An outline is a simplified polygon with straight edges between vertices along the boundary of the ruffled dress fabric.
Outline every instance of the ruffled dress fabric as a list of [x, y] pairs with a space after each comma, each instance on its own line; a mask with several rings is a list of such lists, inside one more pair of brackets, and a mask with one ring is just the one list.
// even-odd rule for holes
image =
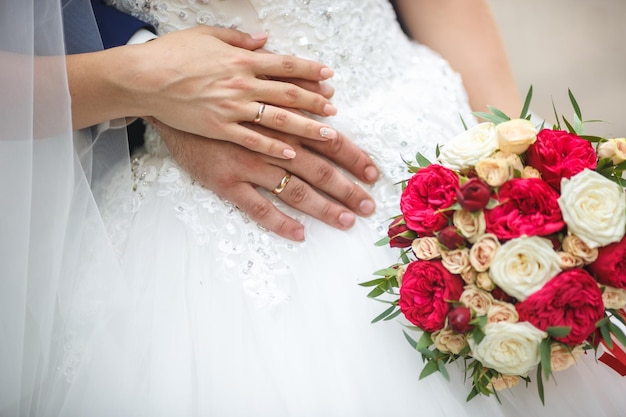
[[374, 324], [369, 322], [386, 307], [366, 298], [367, 290], [357, 284], [372, 279], [373, 272], [397, 261], [398, 251], [373, 246], [385, 233], [389, 217], [398, 213], [399, 181], [409, 176], [401, 159], [412, 159], [418, 151], [433, 160], [436, 146], [463, 129], [461, 119], [474, 124], [460, 78], [435, 52], [408, 40], [399, 28], [389, 2], [378, 0], [339, 1], [319, 0], [244, 1], [188, 0], [117, 1], [117, 6], [154, 23], [161, 33], [201, 24], [215, 24], [251, 32], [269, 30], [268, 50], [322, 61], [334, 69], [335, 102], [340, 113], [329, 122], [371, 154], [383, 173], [380, 182], [366, 189], [376, 197], [378, 212], [369, 219], [359, 219], [351, 231], [341, 232], [290, 209], [276, 199], [271, 200], [306, 226], [306, 243], [292, 243], [262, 229], [234, 207], [197, 183], [171, 158], [155, 130], [148, 129], [145, 149], [132, 157], [133, 196], [118, 187], [117, 177], [127, 174], [120, 168], [103, 187], [102, 215], [120, 259], [124, 280], [105, 290], [117, 295], [75, 307], [74, 316], [89, 315], [90, 309], [102, 310], [97, 328], [86, 336], [80, 325], [65, 328], [64, 382], [68, 387], [61, 415], [119, 416], [371, 416], [401, 414], [444, 416], [569, 415], [619, 416], [625, 405], [626, 382], [589, 355], [576, 367], [556, 375], [559, 386], [547, 382], [547, 406], [541, 406], [534, 384], [501, 393], [501, 405], [493, 398], [481, 398], [465, 403], [468, 386], [463, 383], [463, 371], [452, 365], [450, 383], [437, 374], [420, 381], [421, 359], [404, 339], [401, 320]]

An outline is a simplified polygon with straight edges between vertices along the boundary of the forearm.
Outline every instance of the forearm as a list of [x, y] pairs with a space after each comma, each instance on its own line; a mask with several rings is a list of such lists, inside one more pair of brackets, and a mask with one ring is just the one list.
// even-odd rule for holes
[[512, 71], [497, 26], [487, 2], [483, 0], [397, 0], [398, 8], [412, 37], [417, 41], [428, 46], [443, 56], [449, 62], [453, 69], [460, 73], [469, 96], [472, 109], [476, 111], [486, 111], [486, 105], [492, 105], [512, 115], [518, 115], [521, 108], [521, 102]]

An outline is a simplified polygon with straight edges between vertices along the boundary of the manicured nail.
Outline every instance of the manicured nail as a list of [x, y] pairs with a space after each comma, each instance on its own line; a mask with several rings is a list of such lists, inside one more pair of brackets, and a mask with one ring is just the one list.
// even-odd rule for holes
[[329, 139], [334, 139], [338, 137], [338, 135], [336, 131], [332, 129], [327, 127], [324, 127], [320, 129], [320, 135], [322, 138]]
[[349, 212], [344, 212], [342, 213], [341, 213], [338, 220], [341, 225], [345, 227], [349, 227], [353, 225], [355, 221], [355, 217], [353, 213]]
[[325, 104], [323, 108], [323, 113], [330, 116], [338, 114], [337, 113], [337, 109], [334, 105], [330, 104]]
[[250, 35], [253, 40], [265, 40], [268, 38], [268, 34], [265, 32], [261, 32], [257, 33], [251, 34]]
[[292, 236], [294, 241], [298, 241], [300, 242], [305, 240], [304, 230], [305, 229], [301, 228], [294, 231]]
[[325, 67], [320, 70], [320, 75], [323, 79], [327, 79], [332, 77], [334, 75], [334, 71], [332, 69]]
[[364, 175], [365, 179], [370, 182], [375, 182], [379, 177], [379, 172], [376, 167], [372, 166], [368, 166], [365, 170]]
[[330, 84], [326, 83], [320, 83], [320, 93], [325, 97], [329, 98], [333, 96], [335, 91], [335, 90]]
[[284, 149], [282, 153], [285, 158], [290, 159], [291, 159], [295, 158], [296, 154], [296, 152], [292, 149]]
[[359, 205], [359, 210], [362, 215], [369, 215], [373, 213], [375, 209], [375, 205], [373, 201], [372, 201], [368, 199], [361, 201]]

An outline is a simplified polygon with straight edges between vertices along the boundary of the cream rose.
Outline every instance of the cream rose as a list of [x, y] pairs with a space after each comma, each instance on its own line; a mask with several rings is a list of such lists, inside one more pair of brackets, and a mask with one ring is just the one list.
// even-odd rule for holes
[[608, 286], [604, 286], [603, 289], [602, 297], [605, 308], [618, 310], [624, 308], [626, 305], [626, 290], [612, 287]]
[[450, 328], [445, 328], [432, 334], [432, 339], [436, 348], [440, 351], [445, 353], [448, 352], [455, 354], [459, 354], [466, 346], [468, 346], [467, 340], [465, 335], [456, 333]]
[[579, 237], [589, 248], [597, 248], [621, 240], [625, 233], [626, 227], [626, 196], [622, 187], [594, 171], [586, 169], [568, 179], [562, 179], [561, 186], [561, 197], [557, 200], [570, 233]]
[[491, 155], [497, 150], [498, 144], [494, 123], [486, 122], [477, 125], [463, 132], [455, 137], [448, 143], [442, 147], [438, 160], [440, 164], [450, 169], [458, 171], [465, 171], [475, 166], [477, 162]]
[[476, 174], [489, 185], [493, 187], [499, 187], [512, 177], [512, 171], [506, 159], [490, 157], [478, 161], [475, 166]]
[[492, 261], [501, 245], [497, 237], [492, 234], [483, 234], [473, 245], [470, 250], [469, 256], [471, 264], [477, 272], [485, 272], [490, 266]]
[[423, 238], [418, 238], [413, 240], [412, 245], [412, 249], [416, 257], [421, 260], [429, 260], [441, 257], [440, 245], [438, 239], [435, 237], [425, 237]]
[[551, 343], [551, 370], [556, 372], [565, 370], [571, 366], [576, 363], [579, 358], [584, 351], [581, 345], [579, 345], [572, 348], [569, 348], [559, 343]]
[[560, 272], [561, 259], [553, 249], [550, 241], [536, 236], [530, 237], [525, 236], [508, 241], [499, 248], [490, 266], [490, 274], [493, 281], [507, 293], [521, 301], [525, 300], [528, 296], [540, 288], [550, 279]]
[[581, 239], [574, 235], [570, 234], [563, 239], [562, 246], [563, 250], [572, 254], [582, 259], [585, 264], [589, 264], [594, 262], [598, 256], [598, 248], [589, 248]]
[[401, 287], [402, 283], [402, 279], [405, 272], [408, 266], [408, 264], [404, 265], [400, 265], [398, 268], [396, 276], [396, 279], [398, 283], [398, 286]]
[[493, 377], [487, 387], [488, 389], [492, 390], [500, 391], [511, 388], [518, 384], [520, 380], [520, 377], [515, 375], [501, 375], [497, 377]]
[[459, 300], [461, 303], [475, 312], [477, 316], [481, 316], [486, 315], [495, 300], [493, 298], [490, 293], [480, 289], [474, 285], [467, 285], [461, 295]]
[[606, 142], [601, 143], [598, 147], [598, 156], [601, 158], [610, 158], [612, 162], [616, 165], [622, 162], [626, 161], [626, 138], [614, 138], [610, 139]]
[[494, 300], [487, 314], [487, 319], [488, 323], [493, 323], [504, 322], [515, 323], [519, 321], [519, 315], [513, 304], [508, 303], [502, 301]]
[[508, 153], [499, 151], [494, 154], [494, 158], [505, 160], [509, 168], [509, 173], [511, 178], [514, 177], [515, 171], [519, 171], [520, 175], [524, 168], [523, 164], [519, 155], [512, 153]]
[[474, 243], [478, 237], [485, 232], [486, 224], [484, 213], [483, 211], [476, 213], [471, 213], [465, 210], [455, 210], [453, 216], [453, 223], [459, 231], [470, 243]]
[[477, 271], [472, 268], [468, 268], [470, 269], [465, 270], [460, 273], [460, 275], [464, 282], [468, 285], [475, 284], [476, 282], [477, 275]]
[[530, 166], [525, 166], [522, 171], [521, 173], [521, 177], [524, 178], [541, 178], [541, 172], [536, 169]]
[[519, 155], [526, 151], [528, 147], [536, 141], [537, 134], [537, 130], [531, 121], [524, 119], [511, 119], [511, 120], [501, 123], [496, 126], [496, 132], [498, 140], [498, 146], [501, 151]]
[[567, 270], [575, 268], [579, 268], [583, 267], [585, 263], [584, 263], [583, 259], [579, 257], [568, 252], [562, 251], [556, 252], [560, 258], [561, 262], [561, 270]]
[[506, 375], [527, 375], [540, 362], [540, 354], [539, 347], [542, 340], [548, 335], [544, 332], [539, 330], [527, 322], [512, 323], [505, 322], [489, 323], [483, 327], [485, 336], [478, 345], [471, 337], [468, 341], [473, 356], [485, 366]]
[[450, 250], [441, 252], [442, 262], [444, 266], [450, 273], [455, 274], [460, 274], [465, 273], [471, 270], [471, 266], [469, 258], [469, 248], [459, 248], [461, 249]]
[[476, 278], [475, 283], [477, 287], [486, 291], [492, 291], [495, 287], [495, 285], [488, 272], [479, 272], [476, 276]]

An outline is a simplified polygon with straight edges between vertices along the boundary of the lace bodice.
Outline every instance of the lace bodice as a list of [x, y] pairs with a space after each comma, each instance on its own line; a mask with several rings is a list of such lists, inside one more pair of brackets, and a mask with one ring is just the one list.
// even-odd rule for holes
[[[153, 24], [160, 34], [201, 24], [230, 27], [249, 32], [267, 31], [270, 36], [265, 48], [275, 53], [290, 54], [323, 62], [335, 71], [332, 83], [336, 91], [333, 101], [340, 113], [329, 122], [370, 153], [381, 170], [382, 178], [374, 187], [365, 187], [377, 200], [377, 213], [364, 222], [383, 236], [389, 218], [398, 213], [399, 190], [397, 182], [408, 176], [402, 158], [412, 160], [418, 151], [433, 158], [435, 144], [443, 142], [462, 128], [459, 113], [470, 124], [471, 118], [460, 80], [444, 60], [427, 48], [409, 41], [398, 26], [392, 6], [385, 0], [361, 0], [345, 1], [323, 0], [112, 0], [115, 6]], [[302, 246], [277, 237], [252, 223], [234, 207], [194, 182], [169, 156], [157, 133], [150, 128], [146, 137], [146, 153], [138, 155], [133, 165], [136, 179], [134, 201], [120, 204], [133, 211], [141, 210], [143, 197], [154, 190], [163, 198], [169, 198], [177, 217], [196, 234], [198, 244], [216, 244], [225, 255], [224, 267], [238, 270], [246, 285], [260, 298], [270, 303], [288, 296], [277, 289], [275, 277], [290, 270], [282, 254], [296, 250]], [[307, 224], [314, 221], [290, 209], [277, 200], [273, 200], [284, 211]], [[114, 230], [123, 234], [125, 225], [115, 225]], [[216, 214], [222, 216], [220, 221], [214, 220]]]

